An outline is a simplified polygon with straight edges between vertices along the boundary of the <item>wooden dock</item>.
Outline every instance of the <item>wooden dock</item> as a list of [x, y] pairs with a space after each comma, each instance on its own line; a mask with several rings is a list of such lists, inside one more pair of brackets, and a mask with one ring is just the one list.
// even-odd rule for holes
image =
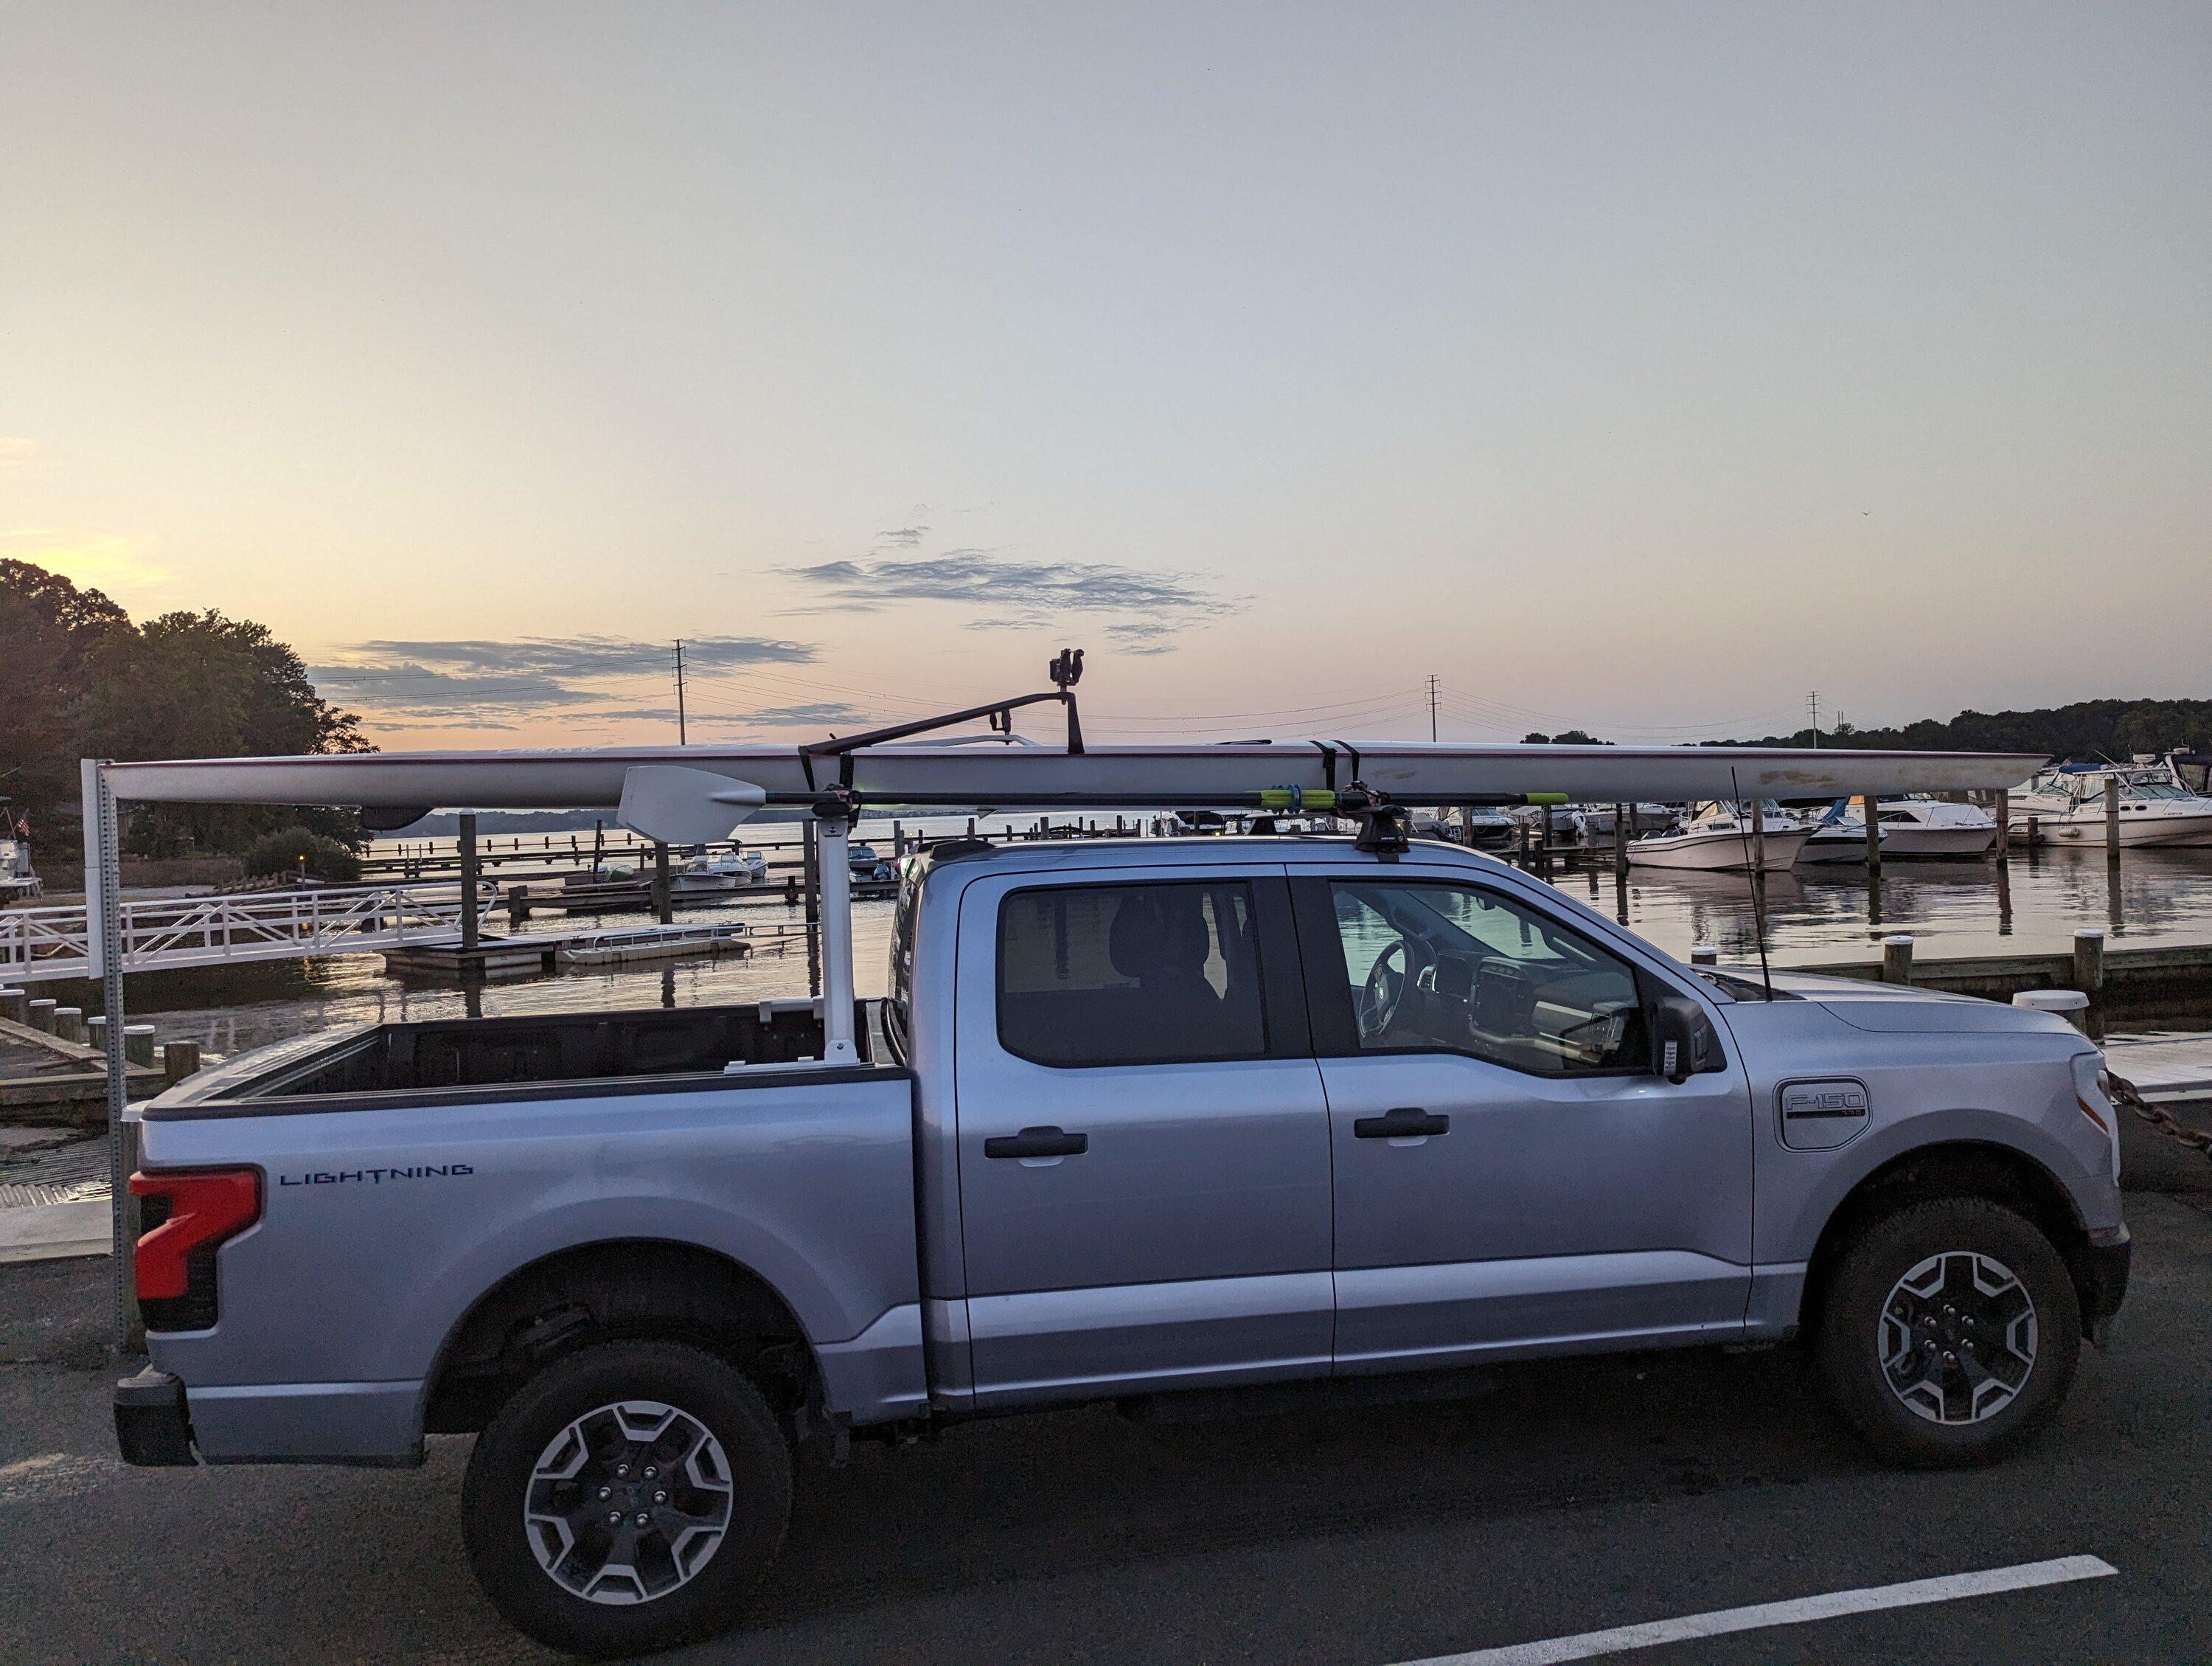
[[2147, 1103], [2168, 1104], [2212, 1101], [2212, 1034], [2164, 1037], [2142, 1037], [2108, 1042], [2103, 1048], [2109, 1070], [2133, 1085]]
[[1790, 964], [1777, 970], [1870, 980], [1908, 982], [1917, 987], [2008, 1001], [2015, 994], [2032, 989], [2071, 988], [2088, 994], [2100, 1025], [2156, 1018], [2201, 1017], [2212, 1009], [2212, 943], [2187, 943], [2134, 947], [2106, 947], [2102, 933], [2083, 933], [2074, 952], [1957, 956], [1905, 954], [1905, 977], [1885, 977], [1898, 967], [1895, 950], [1843, 961]]

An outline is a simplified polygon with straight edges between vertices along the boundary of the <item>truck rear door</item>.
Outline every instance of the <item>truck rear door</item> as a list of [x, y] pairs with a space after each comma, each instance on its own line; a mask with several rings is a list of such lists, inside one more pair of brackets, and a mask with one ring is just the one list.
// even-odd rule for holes
[[1400, 866], [1293, 881], [1316, 1047], [1332, 1110], [1340, 1370], [1380, 1370], [1462, 1360], [1523, 1348], [1722, 1335], [1742, 1327], [1751, 1284], [1752, 1134], [1746, 1078], [1740, 1066], [1672, 1085], [1651, 1071], [1646, 1008], [1661, 987], [1651, 969], [1534, 899], [1484, 879]]
[[1333, 1317], [1329, 1120], [1307, 1029], [1283, 869], [1208, 866], [1184, 878], [1113, 870], [992, 877], [970, 885], [961, 901], [956, 998], [957, 1152], [969, 1337], [977, 1401], [1029, 1399], [1144, 1387], [1316, 1374], [1329, 1369]]

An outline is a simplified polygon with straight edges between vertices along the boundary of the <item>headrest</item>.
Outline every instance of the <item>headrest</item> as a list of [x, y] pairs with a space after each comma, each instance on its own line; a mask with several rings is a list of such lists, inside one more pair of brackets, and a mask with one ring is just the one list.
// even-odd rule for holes
[[1140, 981], [1166, 972], [1196, 973], [1203, 968], [1210, 944], [1199, 890], [1195, 888], [1180, 888], [1126, 898], [1116, 912], [1109, 936], [1109, 959], [1121, 976]]

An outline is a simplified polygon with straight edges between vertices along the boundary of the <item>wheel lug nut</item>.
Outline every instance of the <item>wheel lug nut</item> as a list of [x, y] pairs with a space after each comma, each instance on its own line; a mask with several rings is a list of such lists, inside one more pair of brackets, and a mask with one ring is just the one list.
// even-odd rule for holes
[[658, 1505], [666, 1503], [668, 1496], [665, 1491], [656, 1491], [653, 1495], [653, 1502]]
[[630, 1467], [626, 1463], [617, 1465], [615, 1472], [617, 1478], [627, 1479], [630, 1472]]
[[634, 1517], [635, 1524], [641, 1529], [649, 1523], [649, 1517], [646, 1512], [641, 1511]]
[[599, 1490], [598, 1496], [604, 1500], [611, 1497], [611, 1487], [602, 1486]]
[[622, 1520], [621, 1511], [611, 1511], [607, 1518], [610, 1525], [619, 1525]]
[[657, 1476], [657, 1469], [655, 1466], [648, 1465], [644, 1469], [643, 1474], [646, 1479], [651, 1480]]

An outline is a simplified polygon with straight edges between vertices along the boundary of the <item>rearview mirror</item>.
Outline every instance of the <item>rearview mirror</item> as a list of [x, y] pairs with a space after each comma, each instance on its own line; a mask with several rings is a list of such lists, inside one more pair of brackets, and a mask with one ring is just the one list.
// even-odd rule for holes
[[1695, 1073], [1723, 1068], [1718, 1037], [1703, 1006], [1686, 994], [1672, 994], [1661, 996], [1654, 1004], [1651, 1025], [1654, 1072], [1671, 1083], [1680, 1085]]

